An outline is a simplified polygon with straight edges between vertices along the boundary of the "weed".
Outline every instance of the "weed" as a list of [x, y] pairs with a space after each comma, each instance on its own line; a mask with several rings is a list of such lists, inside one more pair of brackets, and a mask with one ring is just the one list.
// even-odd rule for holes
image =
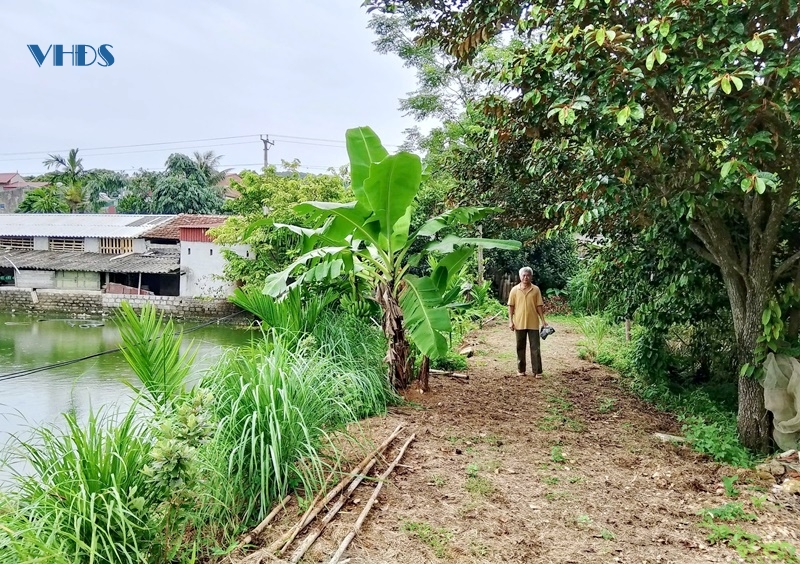
[[731, 476], [729, 477], [723, 477], [722, 480], [725, 493], [728, 497], [735, 498], [740, 494], [740, 490], [733, 485], [738, 481], [738, 476]]
[[[558, 395], [551, 394], [547, 396], [547, 402], [549, 405], [547, 415], [543, 416], [542, 420], [538, 425], [539, 428], [546, 431], [551, 431], [560, 428], [566, 428], [574, 432], [583, 432], [587, 429], [585, 423], [571, 417], [569, 413], [573, 410], [574, 404], [563, 397]], [[564, 394], [568, 393], [568, 390], [564, 390]]]
[[588, 527], [592, 523], [592, 519], [587, 515], [583, 514], [576, 517], [575, 521], [576, 525], [580, 528]]
[[603, 413], [608, 413], [614, 410], [616, 406], [617, 398], [609, 398], [605, 397], [600, 399], [598, 407], [598, 412]]
[[570, 494], [567, 492], [557, 491], [555, 492], [549, 492], [545, 494], [545, 498], [549, 501], [554, 501], [560, 499], [564, 499], [568, 498]]
[[477, 463], [471, 463], [467, 465], [466, 470], [468, 477], [473, 478], [477, 477], [478, 475], [479, 467]]
[[566, 458], [564, 455], [560, 446], [553, 446], [551, 450], [551, 460], [556, 463], [562, 463], [566, 462]]
[[482, 476], [472, 476], [467, 479], [465, 486], [466, 490], [471, 494], [483, 497], [489, 497], [494, 491], [494, 487], [490, 480]]
[[728, 503], [719, 507], [705, 510], [701, 513], [706, 521], [721, 521], [730, 522], [746, 520], [753, 521], [757, 521], [757, 516], [753, 514], [745, 512], [741, 503]]
[[430, 524], [422, 522], [402, 521], [401, 530], [415, 536], [432, 549], [437, 558], [445, 558], [448, 553], [448, 544], [454, 536], [452, 532], [443, 528], [433, 528]]
[[573, 476], [568, 478], [568, 482], [571, 484], [575, 484], [581, 482], [583, 478], [579, 476]]
[[762, 496], [753, 496], [750, 500], [755, 510], [761, 510], [767, 499], [766, 495]]
[[486, 471], [489, 472], [495, 472], [500, 469], [502, 465], [500, 461], [494, 460], [492, 460], [487, 463], [486, 464]]
[[553, 477], [548, 477], [544, 479], [544, 483], [548, 485], [556, 485], [560, 482], [558, 477], [551, 476]]
[[436, 474], [436, 475], [431, 476], [431, 482], [434, 486], [439, 487], [440, 487], [444, 486], [447, 482], [447, 478], [441, 475]]
[[708, 542], [712, 544], [726, 544], [733, 549], [743, 558], [748, 560], [752, 557], [756, 557], [761, 561], [775, 561], [790, 564], [796, 564], [800, 563], [795, 547], [786, 542], [765, 542], [757, 535], [746, 531], [739, 527], [731, 527], [723, 523], [719, 524], [708, 521], [704, 521], [700, 526], [710, 531], [707, 537]]
[[472, 541], [469, 548], [470, 554], [475, 557], [479, 557], [482, 558], [488, 556], [489, 549], [487, 545], [478, 541]]
[[607, 541], [615, 540], [615, 534], [611, 531], [607, 529], [602, 529], [600, 535], [604, 540], [609, 540]]

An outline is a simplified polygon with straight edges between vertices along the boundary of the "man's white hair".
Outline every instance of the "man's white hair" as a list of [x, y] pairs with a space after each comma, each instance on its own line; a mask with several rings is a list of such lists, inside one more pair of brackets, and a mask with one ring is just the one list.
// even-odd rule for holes
[[519, 271], [519, 277], [522, 278], [523, 274], [527, 273], [531, 275], [531, 277], [533, 276], [533, 272], [531, 268], [526, 266], [527, 267], [522, 267]]

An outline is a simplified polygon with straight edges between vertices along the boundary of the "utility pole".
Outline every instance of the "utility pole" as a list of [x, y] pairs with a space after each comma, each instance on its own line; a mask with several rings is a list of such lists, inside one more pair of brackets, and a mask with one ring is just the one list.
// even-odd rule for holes
[[274, 141], [270, 141], [268, 134], [260, 137], [263, 143], [264, 147], [264, 168], [268, 168], [268, 154], [270, 146], [274, 146]]

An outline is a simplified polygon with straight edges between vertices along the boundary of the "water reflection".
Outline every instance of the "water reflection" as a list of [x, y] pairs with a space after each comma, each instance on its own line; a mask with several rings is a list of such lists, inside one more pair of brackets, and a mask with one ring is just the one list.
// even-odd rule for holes
[[[92, 355], [119, 347], [119, 333], [112, 319], [48, 318], [24, 315], [0, 314], [0, 447], [4, 449], [11, 434], [25, 434], [31, 426], [60, 422], [60, 414], [73, 410], [80, 419], [84, 419], [91, 408], [95, 410], [112, 405], [124, 407], [130, 405], [132, 392], [122, 381], [136, 378], [119, 352], [99, 356], [77, 363], [14, 377], [3, 376], [22, 371]], [[196, 380], [219, 356], [225, 348], [249, 343], [252, 332], [244, 328], [227, 325], [209, 325], [184, 336], [183, 351], [192, 342], [197, 348], [191, 379]], [[199, 323], [178, 324], [177, 329], [186, 331]]]

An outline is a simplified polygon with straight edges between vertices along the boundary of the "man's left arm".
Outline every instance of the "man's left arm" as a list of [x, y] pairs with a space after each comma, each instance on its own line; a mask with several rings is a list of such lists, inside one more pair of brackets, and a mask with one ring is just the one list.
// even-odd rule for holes
[[542, 305], [538, 305], [537, 307], [537, 311], [540, 318], [542, 322], [543, 326], [547, 326], [548, 324], [545, 319], [544, 312], [544, 306]]

